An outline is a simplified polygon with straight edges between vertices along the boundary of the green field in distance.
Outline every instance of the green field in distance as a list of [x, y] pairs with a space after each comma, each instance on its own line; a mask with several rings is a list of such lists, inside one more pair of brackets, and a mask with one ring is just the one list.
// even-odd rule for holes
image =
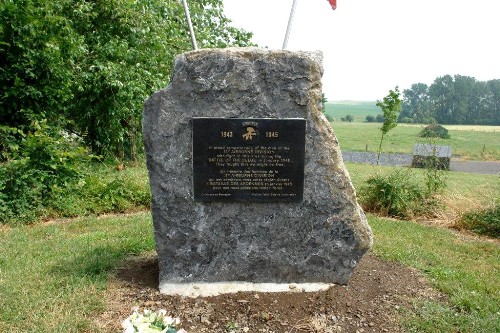
[[347, 115], [353, 116], [356, 122], [364, 122], [367, 115], [371, 115], [375, 116], [381, 113], [381, 109], [375, 105], [377, 103], [374, 101], [337, 101], [335, 102], [327, 102], [325, 105], [325, 113], [333, 117], [337, 121], [341, 121], [339, 120]]

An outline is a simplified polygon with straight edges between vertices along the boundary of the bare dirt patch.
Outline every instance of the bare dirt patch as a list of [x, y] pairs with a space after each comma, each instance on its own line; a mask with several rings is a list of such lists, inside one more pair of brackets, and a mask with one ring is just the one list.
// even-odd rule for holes
[[191, 333], [208, 332], [368, 332], [401, 332], [400, 313], [402, 308], [411, 309], [416, 299], [428, 299], [445, 300], [444, 296], [432, 289], [426, 279], [416, 271], [396, 263], [383, 261], [371, 254], [366, 255], [354, 271], [348, 286], [336, 285], [325, 291], [307, 293], [303, 292], [269, 293], [240, 293], [201, 298], [176, 297], [163, 295], [158, 292], [158, 267], [156, 253], [129, 259], [109, 282], [105, 296], [107, 309], [97, 320], [99, 326], [106, 332], [116, 332], [120, 330], [121, 321], [131, 314], [131, 307], [137, 306], [141, 309], [166, 309], [171, 315], [179, 317], [182, 321], [182, 327]]

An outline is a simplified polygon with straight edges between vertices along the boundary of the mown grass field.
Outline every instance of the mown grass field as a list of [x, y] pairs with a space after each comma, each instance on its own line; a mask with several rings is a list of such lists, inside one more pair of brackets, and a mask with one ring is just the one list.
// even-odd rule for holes
[[[476, 160], [500, 160], [500, 126], [488, 126], [487, 130], [483, 131], [480, 126], [466, 126], [467, 130], [463, 130], [455, 125], [450, 128], [459, 128], [461, 129], [449, 129], [450, 139], [435, 139], [432, 142], [438, 145], [446, 145], [452, 147], [453, 156], [463, 159]], [[331, 124], [338, 139], [342, 150], [351, 151], [366, 151], [377, 152], [379, 146], [381, 134], [380, 128], [381, 124], [376, 123], [342, 122], [332, 122]], [[412, 154], [414, 143], [428, 143], [429, 139], [418, 137], [418, 133], [422, 130], [424, 126], [400, 124], [386, 134], [382, 147], [382, 152], [393, 153], [401, 153]]]
[[364, 122], [367, 115], [371, 115], [375, 116], [382, 113], [381, 112], [380, 108], [376, 106], [374, 101], [341, 101], [337, 102], [329, 102], [325, 103], [325, 112], [335, 119], [336, 121], [340, 121], [341, 118], [347, 115], [353, 116], [355, 122]]

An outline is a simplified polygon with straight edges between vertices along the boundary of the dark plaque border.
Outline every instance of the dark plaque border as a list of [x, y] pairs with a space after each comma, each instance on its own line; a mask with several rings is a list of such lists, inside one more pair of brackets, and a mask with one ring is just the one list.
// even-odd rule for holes
[[195, 201], [254, 202], [299, 202], [303, 200], [305, 139], [306, 119], [230, 118], [192, 118], [193, 146], [193, 192]]

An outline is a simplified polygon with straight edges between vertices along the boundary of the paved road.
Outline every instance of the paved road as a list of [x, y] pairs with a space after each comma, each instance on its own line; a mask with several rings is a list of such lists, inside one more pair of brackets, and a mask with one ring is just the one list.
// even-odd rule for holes
[[[489, 174], [496, 174], [500, 175], [500, 162], [484, 161], [470, 161], [456, 160], [452, 159], [450, 163], [450, 170], [452, 171], [472, 173]], [[367, 152], [357, 152], [343, 151], [342, 153], [344, 161], [348, 162], [359, 163], [372, 164], [372, 165], [376, 164], [377, 158], [377, 153]], [[412, 155], [408, 154], [386, 154], [381, 154], [379, 163], [380, 165], [403, 166], [407, 166], [411, 165]]]

